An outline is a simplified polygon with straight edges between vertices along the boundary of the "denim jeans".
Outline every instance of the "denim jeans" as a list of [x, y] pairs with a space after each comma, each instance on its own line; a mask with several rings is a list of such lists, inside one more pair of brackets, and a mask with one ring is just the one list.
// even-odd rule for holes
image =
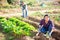
[[49, 27], [45, 27], [39, 28], [39, 32], [41, 32], [45, 34], [48, 32], [50, 33], [52, 29], [52, 28], [51, 24]]
[[25, 19], [28, 15], [28, 13], [27, 4], [25, 8], [22, 7], [22, 14], [24, 15], [22, 15]]

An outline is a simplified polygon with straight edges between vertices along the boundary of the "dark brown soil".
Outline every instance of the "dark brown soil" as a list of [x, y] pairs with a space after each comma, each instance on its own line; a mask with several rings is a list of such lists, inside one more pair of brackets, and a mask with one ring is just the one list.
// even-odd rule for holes
[[40, 34], [33, 39], [38, 40], [50, 40], [48, 38], [44, 37], [42, 33], [38, 33]]
[[[60, 32], [59, 31], [56, 31], [55, 30], [52, 32], [52, 38], [54, 38], [55, 40], [60, 40]], [[33, 22], [37, 22], [38, 24], [39, 20], [36, 20], [36, 18], [30, 17], [28, 18], [29, 20], [33, 21], [33, 22], [29, 22], [27, 21], [27, 23], [28, 23], [36, 27], [38, 27], [38, 25], [36, 23], [33, 23]], [[41, 33], [39, 34], [39, 38], [35, 37], [35, 40], [50, 40], [43, 36], [43, 34]], [[55, 26], [57, 29], [60, 29], [60, 27], [58, 25], [55, 24]], [[53, 40], [53, 39], [50, 39]], [[26, 21], [25, 21], [26, 22]]]
[[60, 40], [60, 32], [56, 31], [52, 32], [52, 37], [56, 39], [54, 40]]

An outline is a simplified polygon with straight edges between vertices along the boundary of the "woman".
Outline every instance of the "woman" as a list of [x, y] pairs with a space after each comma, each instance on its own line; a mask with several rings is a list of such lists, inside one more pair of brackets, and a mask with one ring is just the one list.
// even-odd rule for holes
[[37, 34], [38, 36], [39, 33], [40, 32], [44, 34], [44, 36], [47, 36], [46, 34], [48, 34], [48, 35], [47, 39], [48, 38], [52, 35], [51, 34], [52, 29], [54, 26], [48, 15], [43, 16], [45, 17], [40, 21], [39, 27], [39, 31]]

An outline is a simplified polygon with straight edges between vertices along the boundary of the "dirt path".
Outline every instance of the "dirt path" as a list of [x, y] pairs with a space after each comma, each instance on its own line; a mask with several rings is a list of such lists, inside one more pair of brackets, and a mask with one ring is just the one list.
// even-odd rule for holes
[[10, 17], [17, 16], [21, 16], [21, 14], [19, 13], [13, 13], [9, 14], [0, 14], [0, 17]]

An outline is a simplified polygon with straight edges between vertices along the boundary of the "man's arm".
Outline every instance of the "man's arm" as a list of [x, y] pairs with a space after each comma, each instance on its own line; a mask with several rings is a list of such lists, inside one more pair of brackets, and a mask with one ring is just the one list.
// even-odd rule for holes
[[38, 34], [37, 32], [36, 36], [38, 36], [40, 30], [43, 26], [42, 23], [42, 19], [39, 24]]
[[52, 23], [51, 21], [52, 27], [53, 28], [55, 28], [54, 25], [53, 21]]
[[52, 29], [52, 31], [51, 31], [52, 33], [55, 29], [53, 21], [51, 21]]
[[39, 28], [42, 27], [43, 27], [43, 19], [42, 19], [39, 24]]
[[39, 25], [39, 29], [41, 29], [43, 26], [44, 25]]

